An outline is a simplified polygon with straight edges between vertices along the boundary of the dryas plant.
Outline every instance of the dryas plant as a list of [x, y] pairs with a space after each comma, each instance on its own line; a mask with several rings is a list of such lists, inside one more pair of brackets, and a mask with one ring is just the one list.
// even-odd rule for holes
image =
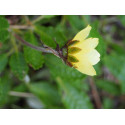
[[66, 43], [64, 47], [60, 48], [58, 44], [55, 50], [45, 45], [42, 47], [35, 46], [29, 43], [24, 40], [19, 36], [15, 34], [15, 37], [24, 44], [30, 47], [39, 51], [41, 51], [45, 53], [53, 53], [53, 54], [61, 59], [62, 59], [63, 62], [69, 66], [74, 68], [81, 72], [82, 73], [92, 76], [96, 75], [96, 72], [93, 66], [93, 65], [97, 64], [100, 60], [100, 55], [96, 49], [95, 49], [99, 42], [99, 39], [97, 38], [87, 38], [89, 35], [91, 28], [91, 27], [89, 24], [86, 28], [77, 33], [75, 37], [71, 40]]

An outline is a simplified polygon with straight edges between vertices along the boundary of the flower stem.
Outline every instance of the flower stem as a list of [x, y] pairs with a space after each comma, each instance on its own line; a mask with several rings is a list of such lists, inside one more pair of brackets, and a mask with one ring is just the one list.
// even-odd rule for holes
[[47, 46], [43, 47], [39, 47], [31, 44], [28, 42], [24, 40], [19, 36], [16, 34], [13, 35], [19, 40], [19, 41], [25, 45], [30, 47], [38, 51], [41, 51], [45, 53], [52, 53], [58, 57], [60, 57], [57, 51]]

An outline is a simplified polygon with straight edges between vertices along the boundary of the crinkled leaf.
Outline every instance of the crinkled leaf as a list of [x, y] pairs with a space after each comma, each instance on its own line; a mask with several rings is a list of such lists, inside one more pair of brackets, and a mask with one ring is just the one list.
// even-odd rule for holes
[[0, 17], [0, 41], [3, 42], [6, 40], [7, 40], [7, 39], [9, 35], [8, 29], [6, 28], [9, 28], [9, 24], [7, 20], [3, 17]]
[[12, 55], [10, 59], [10, 63], [9, 61], [11, 69], [14, 74], [21, 80], [23, 80], [23, 79], [28, 72], [28, 67], [26, 63], [22, 53], [16, 53]]
[[36, 26], [35, 28], [35, 32], [40, 36], [40, 38], [44, 44], [51, 47], [56, 48], [56, 44], [54, 40], [53, 39], [55, 38], [51, 38], [51, 36], [43, 30], [42, 31], [40, 26]]
[[83, 79], [85, 76], [86, 75], [84, 75], [76, 70], [76, 69], [70, 67], [63, 63], [62, 60], [55, 56], [50, 54], [49, 54], [45, 56], [45, 61], [47, 62], [45, 62], [48, 68], [49, 68], [51, 73], [54, 78], [55, 76], [55, 78], [59, 76], [60, 77], [65, 80], [70, 81], [74, 81]]
[[[60, 28], [48, 27], [47, 28], [42, 26], [38, 26], [36, 27], [36, 31], [41, 37], [41, 38], [46, 45], [50, 46], [55, 48], [56, 46], [56, 41], [60, 46], [60, 47], [64, 46], [64, 45], [66, 42], [66, 38], [64, 34], [63, 33]], [[47, 37], [48, 36], [48, 40], [47, 42], [47, 38], [45, 40], [44, 38]], [[38, 31], [39, 30], [41, 31]]]
[[45, 56], [45, 63], [47, 67], [48, 67], [51, 74], [54, 79], [57, 79], [55, 78], [59, 77], [64, 80], [64, 81], [69, 83], [73, 85], [74, 87], [79, 89], [80, 91], [83, 86], [84, 86], [82, 81], [85, 77], [86, 76], [75, 69], [68, 66], [64, 63], [63, 64], [62, 60], [55, 56], [50, 54], [49, 54]]
[[[24, 49], [24, 55], [27, 63], [35, 69], [39, 69], [40, 68], [43, 66], [44, 61], [43, 57], [42, 52], [40, 52], [29, 47], [25, 46]], [[34, 45], [38, 46], [37, 40], [36, 39], [34, 35], [32, 34], [34, 33], [28, 32], [25, 34], [25, 40], [30, 43]]]
[[57, 83], [61, 83], [60, 82], [60, 81], [58, 82], [58, 78], [61, 79], [61, 80], [64, 85], [61, 85], [59, 84], [59, 89], [63, 92], [61, 93], [62, 99], [62, 100], [66, 108], [92, 108], [92, 105], [89, 97], [85, 91], [83, 93], [83, 89], [81, 89], [83, 86], [82, 79], [83, 81], [84, 76], [83, 74], [79, 72], [75, 69], [67, 66], [68, 65], [63, 64], [63, 62], [58, 58], [52, 55], [46, 55], [46, 59], [45, 57], [47, 67], [51, 70], [50, 71], [51, 75], [55, 78], [53, 79], [57, 79]]

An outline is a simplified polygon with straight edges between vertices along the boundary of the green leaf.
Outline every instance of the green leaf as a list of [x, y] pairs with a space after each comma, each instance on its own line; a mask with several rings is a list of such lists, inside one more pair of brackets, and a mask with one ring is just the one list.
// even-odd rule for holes
[[0, 73], [3, 71], [6, 66], [8, 62], [8, 59], [6, 55], [5, 54], [1, 54], [0, 57]]
[[8, 39], [9, 35], [9, 32], [6, 30], [0, 30], [0, 41], [3, 42]]
[[66, 108], [71, 109], [88, 109], [93, 108], [92, 104], [88, 95], [83, 91], [79, 91], [69, 83], [65, 84], [67, 83], [64, 83], [62, 79], [58, 77], [57, 78], [57, 83], [59, 84], [60, 88], [62, 91], [62, 100]]
[[4, 17], [0, 17], [0, 30], [7, 29], [9, 27], [9, 23], [8, 22]]
[[9, 28], [9, 24], [7, 20], [3, 17], [0, 17], [0, 41], [3, 42], [6, 40], [7, 40], [7, 39], [9, 35], [8, 29], [6, 28]]
[[45, 55], [45, 63], [50, 70], [50, 72], [54, 78], [59, 77], [60, 77], [65, 80], [68, 81], [75, 81], [79, 80], [78, 81], [84, 78], [86, 76], [84, 75], [75, 69], [68, 66], [62, 62], [62, 60], [55, 56], [50, 54], [47, 55]]
[[104, 80], [97, 80], [96, 83], [97, 86], [101, 89], [113, 95], [120, 95], [121, 94], [120, 91], [120, 86], [112, 82]]
[[81, 90], [82, 86], [83, 88], [83, 83], [82, 81], [85, 77], [86, 76], [75, 69], [68, 66], [62, 62], [62, 60], [55, 56], [50, 54], [46, 55], [45, 56], [45, 63], [47, 67], [48, 67], [51, 74], [54, 79], [58, 78], [56, 77], [61, 77], [59, 78], [64, 79], [62, 80], [71, 84], [76, 88], [79, 90]]
[[121, 89], [122, 93], [125, 93], [125, 59], [124, 55], [120, 55], [115, 53], [111, 53], [110, 55], [105, 56], [104, 60], [104, 64], [107, 66], [110, 71], [121, 83]]
[[50, 28], [51, 30], [50, 29], [51, 33], [52, 34], [50, 34], [52, 38], [54, 38], [57, 43], [58, 43], [60, 47], [63, 47], [67, 41], [67, 40], [66, 36], [65, 36], [63, 31], [59, 28], [58, 27], [56, 28], [52, 27], [54, 28]]
[[[37, 51], [29, 47], [25, 46], [24, 49], [24, 55], [27, 63], [28, 63], [36, 70], [42, 67], [44, 62], [44, 61], [43, 57], [42, 52]], [[32, 32], [27, 32], [25, 35], [25, 40], [30, 43], [34, 45], [38, 46], [37, 40], [36, 39]]]
[[[57, 79], [57, 82], [59, 84], [59, 89], [62, 90], [62, 94], [61, 92], [63, 102], [66, 108], [92, 108], [92, 103], [91, 105], [90, 99], [86, 92], [84, 91], [83, 90], [83, 84], [82, 80], [84, 79], [85, 75], [84, 75], [76, 70], [76, 69], [70, 67], [64, 64], [61, 60], [62, 59], [57, 58], [56, 56], [52, 55], [51, 56], [50, 54], [45, 56], [45, 61], [46, 61], [45, 63], [50, 70], [51, 75], [55, 78], [53, 79]], [[61, 82], [59, 80], [58, 82], [58, 78], [61, 79]], [[64, 83], [62, 84], [64, 85], [60, 85], [60, 83]], [[64, 92], [66, 93], [63, 93]]]
[[[56, 46], [56, 41], [58, 43], [60, 47], [64, 46], [64, 45], [66, 42], [66, 38], [61, 29], [57, 27], [58, 28], [50, 27], [37, 26], [36, 28], [36, 32], [38, 33], [45, 44], [47, 45], [55, 48]], [[44, 38], [47, 37], [49, 38]]]
[[29, 88], [30, 86], [30, 91], [34, 93], [42, 102], [43, 103], [47, 106], [47, 108], [53, 107], [53, 108], [60, 105], [61, 102], [60, 97], [58, 93], [56, 88], [50, 83], [43, 81], [39, 82], [30, 84]]
[[10, 89], [10, 79], [9, 81], [7, 77], [1, 77], [0, 80], [0, 107], [2, 107], [6, 102], [7, 104], [8, 98], [8, 93]]
[[9, 63], [12, 71], [20, 80], [24, 80], [23, 79], [26, 75], [28, 72], [28, 67], [25, 61], [22, 53], [16, 53], [12, 55], [10, 59], [10, 62]]
[[51, 47], [56, 48], [56, 44], [54, 40], [53, 40], [49, 34], [42, 30], [40, 26], [36, 26], [35, 28], [35, 32], [40, 36], [40, 38], [44, 44]]

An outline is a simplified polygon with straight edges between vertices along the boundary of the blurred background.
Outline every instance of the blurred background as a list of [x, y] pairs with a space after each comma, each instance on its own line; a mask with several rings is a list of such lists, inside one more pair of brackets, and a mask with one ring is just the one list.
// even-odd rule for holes
[[[59, 16], [55, 15], [42, 15], [28, 16], [24, 15], [20, 16], [16, 15], [9, 16], [5, 16], [1, 15], [0, 18], [0, 108], [9, 109], [7, 108], [16, 109], [27, 109], [36, 108], [59, 109], [100, 109], [98, 108], [107, 109], [125, 109], [125, 15], [114, 16], [110, 16], [102, 15], [98, 16], [82, 15], [63, 15]], [[92, 26], [92, 29], [90, 33], [89, 37], [94, 37], [99, 38], [99, 44], [96, 49], [98, 50], [101, 55], [101, 59], [99, 63], [93, 67], [98, 71], [96, 76], [92, 77], [85, 75], [74, 69], [65, 65], [61, 60], [55, 56], [51, 54], [43, 53], [32, 49], [22, 44], [15, 38], [14, 34], [18, 34], [21, 38], [34, 45], [41, 46], [44, 44], [53, 48], [54, 50], [56, 47], [56, 42], [62, 47], [78, 33], [81, 29], [85, 28], [88, 24]]]

